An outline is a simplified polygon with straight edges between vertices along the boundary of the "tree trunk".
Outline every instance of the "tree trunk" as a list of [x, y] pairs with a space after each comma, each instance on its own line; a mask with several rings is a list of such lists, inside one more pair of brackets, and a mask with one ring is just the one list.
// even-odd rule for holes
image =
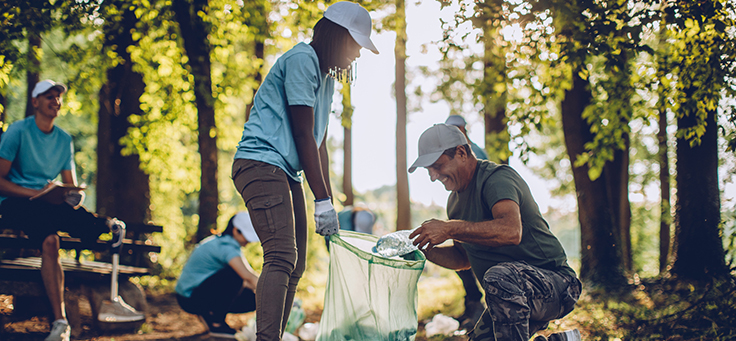
[[[674, 245], [675, 259], [672, 272], [685, 279], [701, 280], [728, 275], [729, 270], [725, 263], [725, 255], [720, 234], [720, 204], [718, 178], [718, 126], [716, 120], [716, 110], [707, 112], [705, 132], [700, 144], [692, 146], [686, 139], [678, 138], [676, 148], [677, 158], [676, 171], [677, 199], [675, 213], [675, 241]], [[695, 104], [690, 106], [682, 105], [683, 111], [677, 121], [679, 131], [697, 125]], [[685, 90], [686, 98], [691, 98], [695, 89], [691, 88]]]
[[[627, 283], [622, 270], [621, 239], [614, 226], [614, 219], [607, 193], [607, 189], [604, 171], [599, 179], [592, 182], [589, 177], [587, 164], [579, 167], [573, 167], [573, 174], [576, 187], [579, 219], [581, 227], [581, 263], [580, 278], [588, 284], [608, 289], [615, 289]], [[585, 152], [585, 143], [592, 140], [593, 136], [589, 125], [582, 116], [583, 112], [590, 102], [591, 96], [587, 81], [580, 78], [577, 71], [573, 71], [573, 87], [566, 92], [561, 107], [563, 129], [567, 151], [573, 166], [578, 156]]]
[[628, 195], [629, 173], [628, 169], [630, 157], [629, 153], [630, 143], [630, 138], [628, 132], [621, 135], [624, 140], [624, 150], [614, 150], [613, 159], [605, 164], [602, 176], [606, 181], [607, 191], [609, 198], [614, 226], [621, 241], [620, 245], [622, 256], [623, 266], [626, 271], [633, 271], [633, 263], [631, 245], [631, 212], [630, 203]]
[[126, 48], [135, 44], [130, 32], [134, 29], [137, 22], [134, 12], [125, 7], [119, 22], [110, 21], [105, 28], [105, 47], [113, 50], [122, 60], [116, 66], [107, 70], [107, 81], [102, 87], [99, 93], [98, 143], [97, 150], [97, 171], [96, 205], [98, 214], [116, 217], [124, 221], [140, 223], [150, 221], [150, 187], [148, 175], [140, 169], [139, 155], [122, 156], [122, 147], [119, 142], [126, 134], [131, 125], [128, 120], [131, 115], [140, 113], [140, 96], [144, 93], [145, 87], [143, 76], [132, 69], [133, 64]]
[[345, 195], [344, 206], [354, 205], [354, 193], [352, 183], [352, 135], [351, 131], [352, 123], [352, 115], [354, 111], [351, 101], [351, 91], [350, 84], [343, 84], [342, 92], [342, 103], [343, 107], [342, 120], [342, 124], [344, 131], [344, 136], [343, 151], [344, 155], [343, 160], [343, 183], [342, 181], [343, 192]]
[[395, 56], [396, 60], [395, 79], [395, 91], [397, 111], [396, 141], [397, 191], [397, 230], [405, 230], [411, 228], [411, 212], [408, 179], [406, 148], [407, 144], [406, 139], [407, 112], [406, 85], [406, 74], [405, 70], [406, 58], [406, 46], [407, 42], [406, 29], [406, 25], [405, 4], [404, 0], [396, 0], [396, 31]]
[[659, 130], [657, 134], [658, 142], [659, 171], [660, 189], [660, 221], [659, 244], [659, 270], [660, 274], [664, 273], [667, 269], [670, 246], [670, 227], [672, 222], [670, 196], [670, 169], [668, 153], [667, 134], [667, 115], [666, 102], [667, 100], [665, 91], [660, 91], [660, 97], [658, 101], [658, 109], [659, 119], [658, 117]]
[[25, 117], [31, 116], [35, 114], [35, 109], [32, 104], [32, 92], [36, 85], [40, 80], [41, 58], [41, 39], [39, 34], [29, 31], [28, 36], [27, 66], [26, 69], [27, 91], [27, 102], [26, 106]]
[[[482, 21], [486, 24], [483, 28], [484, 36], [483, 40], [484, 44], [484, 77], [483, 82], [486, 90], [484, 98], [485, 148], [490, 160], [500, 164], [508, 164], [511, 153], [509, 149], [509, 135], [506, 114], [506, 103], [507, 93], [506, 89], [507, 77], [504, 48], [494, 43], [498, 36], [498, 28], [492, 19], [498, 13], [484, 13], [490, 18]], [[493, 11], [501, 8], [501, 4], [495, 0], [485, 0], [486, 9]], [[500, 91], [495, 90], [501, 84], [504, 90]]]
[[216, 229], [219, 199], [218, 195], [217, 164], [217, 133], [215, 121], [214, 100], [212, 92], [210, 46], [207, 37], [209, 30], [209, 25], [197, 14], [207, 10], [207, 0], [195, 0], [191, 2], [184, 0], [176, 0], [172, 3], [180, 28], [181, 34], [188, 59], [188, 66], [194, 78], [195, 101], [198, 112], [198, 142], [201, 161], [201, 172], [199, 200], [199, 222], [196, 237], [197, 242], [210, 235], [212, 230]]
[[267, 17], [271, 9], [266, 6], [267, 1], [261, 0], [256, 1], [250, 1], [247, 5], [253, 7], [246, 11], [250, 14], [243, 23], [253, 30], [254, 36], [254, 58], [258, 60], [261, 64], [253, 75], [255, 82], [251, 96], [251, 101], [246, 107], [245, 115], [246, 123], [249, 118], [250, 112], [253, 106], [253, 100], [256, 93], [263, 80], [262, 72], [265, 61], [264, 56], [265, 46], [265, 42], [270, 36], [270, 22]]
[[[249, 118], [251, 109], [252, 109], [253, 105], [254, 98], [259, 86], [262, 84], [263, 78], [261, 73], [261, 69], [263, 64], [261, 64], [261, 68], [258, 68], [256, 72], [253, 75], [256, 85], [253, 89], [251, 95], [251, 102], [246, 106], [245, 121], [247, 122]], [[264, 52], [265, 46], [264, 42], [260, 41], [256, 41], [254, 50], [254, 54], [255, 58], [259, 60], [263, 63], [264, 61]]]

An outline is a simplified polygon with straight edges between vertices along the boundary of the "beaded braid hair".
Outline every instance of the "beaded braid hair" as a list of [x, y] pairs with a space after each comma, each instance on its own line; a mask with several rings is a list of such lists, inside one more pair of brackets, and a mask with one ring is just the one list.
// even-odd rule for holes
[[337, 66], [337, 61], [344, 60], [348, 43], [353, 40], [347, 29], [333, 22], [326, 18], [321, 18], [314, 27], [312, 40], [310, 44], [315, 51], [318, 57], [321, 71], [326, 73], [339, 82], [350, 83], [355, 80], [356, 66], [354, 63], [346, 69]]

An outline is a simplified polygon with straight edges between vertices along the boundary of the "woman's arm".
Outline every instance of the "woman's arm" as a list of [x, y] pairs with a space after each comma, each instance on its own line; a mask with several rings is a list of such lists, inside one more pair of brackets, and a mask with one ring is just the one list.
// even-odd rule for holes
[[[292, 134], [296, 146], [299, 159], [310, 187], [316, 200], [324, 199], [330, 196], [330, 192], [327, 186], [329, 182], [325, 180], [324, 175], [326, 170], [322, 169], [321, 151], [322, 147], [318, 148], [313, 136], [314, 122], [314, 112], [312, 107], [306, 106], [289, 106]], [[326, 147], [324, 153], [326, 156]]]
[[243, 280], [243, 287], [250, 289], [254, 291], [256, 290], [258, 280], [259, 276], [255, 273], [246, 260], [241, 256], [232, 258], [228, 263], [233, 269]]

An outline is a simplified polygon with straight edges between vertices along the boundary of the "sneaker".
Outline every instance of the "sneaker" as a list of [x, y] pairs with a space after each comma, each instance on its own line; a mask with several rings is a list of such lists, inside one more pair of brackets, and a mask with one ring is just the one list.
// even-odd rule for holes
[[98, 314], [98, 320], [104, 322], [130, 322], [141, 321], [145, 319], [145, 315], [126, 303], [119, 297], [116, 302], [107, 301], [103, 301]]
[[220, 321], [215, 321], [212, 316], [199, 315], [200, 320], [206, 327], [209, 333], [210, 337], [222, 338], [231, 339], [236, 339], [235, 335], [237, 331], [229, 326], [224, 320]]
[[107, 224], [110, 229], [112, 236], [110, 242], [110, 246], [113, 251], [119, 251], [123, 244], [123, 240], [125, 236], [126, 227], [125, 223], [120, 220], [116, 218], [112, 218], [107, 220]]
[[567, 331], [550, 334], [547, 338], [547, 340], [552, 341], [582, 341], [581, 335], [578, 329], [571, 330], [567, 330]]
[[219, 323], [219, 326], [215, 326], [211, 325], [208, 326], [209, 330], [209, 336], [211, 337], [231, 339], [236, 339], [235, 334], [238, 332], [232, 328], [224, 322]]
[[50, 333], [43, 341], [69, 341], [70, 339], [71, 330], [67, 320], [57, 320], [53, 322]]

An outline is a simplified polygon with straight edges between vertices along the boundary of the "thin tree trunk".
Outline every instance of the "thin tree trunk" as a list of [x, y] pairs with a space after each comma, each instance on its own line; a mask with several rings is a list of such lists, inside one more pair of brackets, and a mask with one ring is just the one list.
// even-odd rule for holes
[[672, 222], [670, 196], [670, 176], [667, 139], [667, 122], [666, 99], [665, 95], [662, 91], [658, 102], [659, 120], [659, 130], [657, 135], [658, 141], [659, 170], [660, 190], [660, 214], [659, 253], [659, 273], [664, 273], [667, 269], [670, 246], [670, 227]]
[[209, 30], [208, 24], [202, 20], [198, 13], [207, 11], [207, 0], [195, 0], [191, 2], [183, 0], [174, 0], [173, 4], [188, 60], [188, 66], [194, 78], [195, 101], [198, 112], [198, 142], [201, 161], [201, 171], [199, 201], [199, 223], [195, 241], [200, 241], [212, 233], [210, 232], [216, 229], [219, 199], [218, 194], [217, 159], [217, 131], [215, 121], [214, 98], [212, 92], [210, 46], [207, 37]]
[[[488, 154], [490, 160], [500, 164], [508, 164], [511, 154], [509, 148], [509, 135], [506, 114], [506, 103], [507, 93], [506, 89], [507, 77], [504, 51], [502, 47], [497, 45], [498, 31], [493, 19], [483, 20], [485, 24], [483, 28], [484, 36], [483, 40], [484, 44], [484, 82], [486, 89], [497, 89], [498, 85], [502, 85], [504, 90], [489, 92], [484, 95], [485, 150]], [[497, 0], [486, 0], [486, 9], [492, 11], [502, 6]], [[494, 17], [497, 13], [487, 13], [490, 19]]]
[[26, 69], [27, 91], [27, 102], [26, 106], [25, 117], [31, 116], [35, 114], [35, 109], [32, 104], [32, 92], [36, 85], [40, 80], [41, 58], [41, 39], [39, 34], [29, 31], [28, 36], [27, 66]]
[[629, 155], [630, 142], [629, 135], [625, 133], [622, 137], [624, 140], [624, 150], [615, 150], [613, 159], [605, 164], [603, 173], [605, 176], [606, 183], [609, 203], [610, 201], [614, 228], [619, 232], [621, 242], [620, 244], [624, 269], [627, 271], [633, 271], [633, 262], [631, 248], [631, 233], [630, 229], [631, 215], [630, 202], [628, 198], [628, 193], [629, 173], [628, 168], [630, 156]]
[[[581, 227], [581, 263], [580, 278], [588, 284], [609, 289], [615, 289], [627, 283], [622, 270], [623, 263], [620, 244], [621, 239], [614, 226], [614, 219], [607, 193], [605, 174], [593, 182], [589, 178], [587, 164], [579, 167], [573, 167], [573, 175], [576, 188], [579, 220]], [[562, 122], [568, 155], [573, 166], [578, 156], [585, 152], [585, 143], [593, 139], [589, 124], [582, 117], [583, 112], [590, 102], [591, 96], [587, 81], [579, 77], [578, 72], [573, 71], [573, 87], [566, 92], [561, 106]]]
[[104, 45], [116, 52], [121, 61], [114, 67], [107, 70], [107, 80], [99, 92], [99, 112], [98, 127], [96, 207], [99, 214], [120, 218], [124, 221], [140, 223], [150, 221], [150, 187], [148, 175], [140, 169], [139, 155], [122, 156], [122, 147], [119, 142], [126, 134], [131, 125], [128, 120], [131, 115], [140, 113], [140, 96], [144, 93], [145, 87], [143, 76], [132, 69], [133, 64], [126, 48], [135, 44], [130, 32], [136, 27], [137, 20], [134, 12], [125, 7], [122, 11], [121, 20], [106, 27]]
[[[253, 76], [256, 82], [256, 86], [253, 88], [251, 96], [251, 101], [246, 107], [246, 111], [245, 118], [246, 122], [248, 121], [253, 104], [254, 98], [259, 86], [262, 84], [262, 80], [261, 68], [258, 68]], [[264, 52], [265, 46], [264, 42], [260, 41], [256, 41], [254, 51], [254, 56], [263, 63], [264, 59]]]
[[407, 42], [406, 29], [406, 25], [405, 4], [404, 0], [396, 0], [396, 32], [395, 55], [396, 61], [395, 78], [395, 91], [397, 111], [396, 141], [397, 173], [397, 230], [405, 230], [411, 228], [411, 212], [408, 179], [407, 168], [408, 170], [406, 151], [407, 144], [406, 137], [407, 113], [406, 84], [406, 74], [405, 70], [406, 58], [406, 46]]

